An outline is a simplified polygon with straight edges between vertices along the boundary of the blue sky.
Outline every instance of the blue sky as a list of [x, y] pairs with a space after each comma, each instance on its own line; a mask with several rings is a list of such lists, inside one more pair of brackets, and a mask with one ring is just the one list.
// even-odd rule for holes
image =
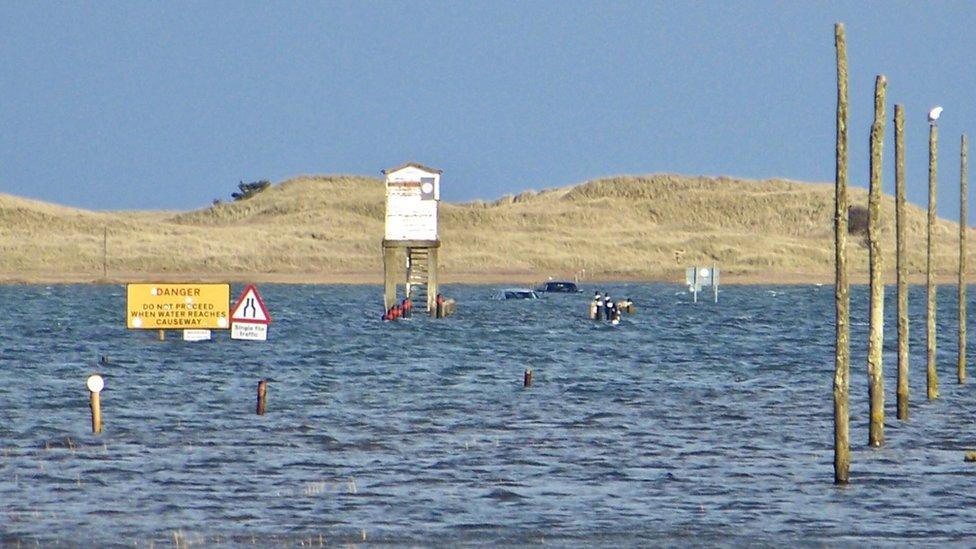
[[453, 202], [575, 184], [594, 178], [624, 174], [672, 173], [831, 182], [834, 176], [835, 57], [832, 25], [841, 20], [847, 27], [850, 71], [851, 183], [866, 186], [874, 77], [884, 73], [888, 80], [888, 132], [885, 148], [885, 191], [893, 194], [893, 105], [905, 104], [909, 200], [924, 207], [927, 199], [927, 110], [938, 103], [945, 108], [940, 125], [939, 214], [958, 219], [959, 136], [976, 134], [976, 4], [967, 2], [573, 2], [512, 1], [444, 2], [392, 1], [376, 2], [3, 2], [0, 6], [0, 192], [91, 209], [192, 209], [208, 206], [213, 198], [228, 200], [240, 180], [282, 180], [300, 174], [352, 173], [379, 177], [381, 169], [414, 160], [443, 169], [443, 198]]

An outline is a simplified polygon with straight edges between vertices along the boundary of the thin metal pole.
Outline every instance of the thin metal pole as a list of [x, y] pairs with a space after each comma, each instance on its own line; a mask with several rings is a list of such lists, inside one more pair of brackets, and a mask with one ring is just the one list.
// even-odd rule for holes
[[718, 301], [718, 282], [716, 266], [713, 264], [711, 273], [712, 273], [711, 279], [713, 291], [714, 301], [716, 304]]

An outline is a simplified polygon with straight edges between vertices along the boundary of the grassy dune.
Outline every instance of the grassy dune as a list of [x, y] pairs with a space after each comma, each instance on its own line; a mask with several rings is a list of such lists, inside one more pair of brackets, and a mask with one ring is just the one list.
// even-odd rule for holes
[[[508, 196], [491, 203], [441, 204], [442, 273], [445, 281], [524, 282], [581, 274], [586, 280], [683, 280], [684, 267], [696, 264], [719, 265], [727, 282], [831, 282], [833, 265], [833, 185], [773, 180], [757, 181], [666, 175], [601, 179], [574, 186]], [[285, 181], [250, 199], [188, 212], [145, 211], [97, 212], [76, 209], [0, 194], [0, 282], [53, 282], [205, 280], [309, 282], [380, 282], [382, 277], [380, 245], [384, 229], [384, 194], [381, 180], [351, 176], [304, 176]], [[941, 219], [937, 227], [937, 271], [948, 281], [958, 267], [958, 225]], [[911, 273], [920, 281], [925, 269], [925, 210], [909, 205], [909, 261]], [[886, 195], [883, 206], [883, 243], [889, 280], [894, 280], [894, 199]], [[867, 269], [867, 249], [859, 235], [850, 236], [851, 266], [855, 280], [864, 279]], [[851, 192], [852, 204], [867, 205], [867, 191], [856, 187]]]

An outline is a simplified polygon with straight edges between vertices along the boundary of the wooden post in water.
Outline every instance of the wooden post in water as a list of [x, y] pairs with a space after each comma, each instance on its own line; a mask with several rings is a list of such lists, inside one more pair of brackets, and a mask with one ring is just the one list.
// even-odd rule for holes
[[438, 271], [439, 251], [437, 246], [428, 247], [428, 272], [427, 289], [428, 309], [436, 305], [436, 297], [439, 292]]
[[936, 366], [936, 350], [937, 346], [936, 323], [936, 305], [937, 287], [934, 277], [933, 250], [933, 242], [936, 217], [937, 165], [937, 148], [938, 132], [936, 122], [931, 119], [929, 137], [929, 168], [927, 242], [927, 336], [927, 396], [929, 400], [938, 399], [938, 378]]
[[897, 408], [897, 419], [908, 420], [909, 386], [908, 382], [909, 366], [909, 335], [906, 242], [906, 207], [904, 143], [904, 105], [896, 105], [894, 122], [895, 126], [895, 169], [896, 191], [896, 241], [898, 341]]
[[384, 240], [383, 254], [384, 276], [384, 311], [388, 311], [397, 302], [397, 277], [399, 270], [399, 264], [397, 263], [398, 249], [392, 246], [387, 246]]
[[100, 393], [104, 387], [104, 380], [99, 374], [93, 374], [86, 380], [86, 385], [90, 392], [90, 402], [92, 429], [92, 433], [100, 433], [102, 429], [100, 402]]
[[159, 329], [158, 332], [158, 340], [160, 341], [164, 341], [166, 336], [165, 331], [164, 329]]
[[874, 121], [871, 129], [868, 225], [870, 286], [870, 309], [868, 355], [868, 376], [870, 409], [869, 442], [871, 446], [881, 446], [884, 441], [884, 394], [882, 353], [883, 349], [884, 305], [883, 259], [881, 247], [880, 223], [882, 160], [882, 153], [885, 123], [886, 78], [879, 74], [876, 78], [874, 104], [875, 108]]
[[526, 369], [524, 373], [524, 387], [529, 387], [532, 385], [533, 379], [533, 373], [531, 369]]
[[962, 385], [966, 380], [967, 331], [966, 322], [967, 313], [966, 308], [967, 291], [966, 270], [966, 234], [968, 226], [968, 142], [965, 133], [961, 138], [960, 169], [960, 210], [959, 233], [958, 314], [958, 362], [957, 366], [958, 382]]
[[847, 167], [848, 159], [847, 136], [848, 100], [848, 78], [845, 31], [843, 23], [836, 23], [835, 28], [835, 43], [837, 59], [836, 159], [835, 180], [835, 308], [836, 312], [835, 371], [833, 387], [834, 413], [834, 467], [836, 484], [846, 484], [849, 480], [850, 458], [849, 427], [849, 287], [846, 256], [847, 216]]
[[92, 425], [92, 433], [100, 433], [102, 429], [100, 403], [100, 393], [96, 392], [90, 392], [90, 399], [91, 417]]
[[256, 415], [264, 415], [266, 410], [267, 381], [268, 380], [261, 380], [258, 385], [257, 392], [257, 396]]

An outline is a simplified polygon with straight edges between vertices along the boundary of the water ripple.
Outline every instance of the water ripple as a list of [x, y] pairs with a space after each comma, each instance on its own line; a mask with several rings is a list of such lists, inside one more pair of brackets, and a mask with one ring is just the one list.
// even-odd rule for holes
[[[233, 342], [222, 332], [212, 342], [191, 344], [124, 329], [124, 288], [116, 286], [0, 286], [6, 309], [0, 320], [4, 340], [0, 363], [0, 533], [0, 545], [146, 544], [287, 545], [372, 542], [411, 546], [448, 545], [905, 545], [968, 544], [976, 500], [966, 482], [976, 471], [961, 455], [972, 446], [972, 385], [954, 385], [955, 288], [944, 287], [939, 295], [941, 399], [925, 401], [924, 288], [912, 288], [912, 420], [894, 420], [894, 311], [886, 311], [886, 446], [867, 448], [866, 287], [853, 287], [851, 408], [852, 484], [841, 489], [832, 485], [833, 292], [827, 287], [728, 287], [717, 304], [705, 300], [694, 305], [672, 286], [623, 284], [590, 289], [582, 295], [550, 295], [534, 303], [494, 301], [491, 287], [459, 286], [444, 289], [461, 304], [456, 316], [441, 322], [419, 316], [407, 322], [382, 323], [375, 316], [379, 287], [267, 286], [261, 290], [275, 320], [267, 343]], [[633, 298], [639, 310], [616, 327], [584, 319], [589, 294], [595, 289]], [[107, 384], [102, 396], [105, 431], [90, 434], [85, 376], [100, 370]], [[268, 413], [254, 415], [256, 382], [268, 378]], [[523, 371], [533, 369], [534, 385], [522, 388]]]

